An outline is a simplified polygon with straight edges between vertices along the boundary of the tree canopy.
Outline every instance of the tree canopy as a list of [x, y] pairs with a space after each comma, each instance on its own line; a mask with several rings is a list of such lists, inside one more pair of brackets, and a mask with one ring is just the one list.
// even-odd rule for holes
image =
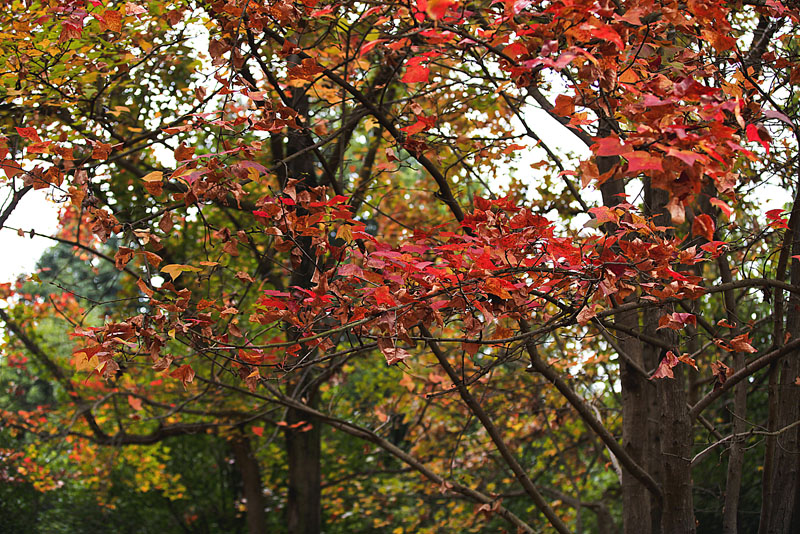
[[784, 533], [800, 531], [800, 195], [799, 4], [786, 0], [582, 0], [416, 1], [264, 0], [12, 0], [0, 14], [0, 179], [7, 195], [0, 209], [2, 232], [27, 231], [5, 224], [26, 193], [46, 189], [59, 207], [59, 229], [36, 274], [0, 285], [2, 327], [0, 465], [4, 502], [28, 513], [2, 512], [9, 529], [93, 533], [99, 524], [130, 532], [469, 532]]

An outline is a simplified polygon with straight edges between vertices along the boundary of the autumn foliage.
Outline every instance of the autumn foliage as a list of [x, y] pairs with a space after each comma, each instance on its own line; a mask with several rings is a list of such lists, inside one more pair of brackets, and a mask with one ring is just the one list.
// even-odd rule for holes
[[[108, 484], [125, 467], [133, 492], [160, 492], [182, 530], [312, 533], [327, 532], [795, 532], [800, 530], [800, 231], [797, 176], [800, 135], [798, 4], [790, 1], [455, 1], [369, 2], [262, 0], [179, 1], [15, 0], [0, 15], [0, 166], [8, 196], [0, 213], [2, 231], [23, 231], [5, 223], [30, 190], [47, 190], [60, 209], [55, 252], [40, 261], [41, 272], [2, 286], [4, 342], [0, 379], [15, 389], [2, 411], [0, 478], [48, 494], [79, 484], [109, 511], [121, 504]], [[204, 482], [175, 458], [191, 450], [196, 460], [237, 467], [220, 493], [232, 523], [202, 512]]]

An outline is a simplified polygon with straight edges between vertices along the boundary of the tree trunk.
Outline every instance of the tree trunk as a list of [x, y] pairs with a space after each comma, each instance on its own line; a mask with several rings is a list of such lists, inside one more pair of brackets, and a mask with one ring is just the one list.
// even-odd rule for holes
[[[767, 446], [763, 479], [762, 505], [759, 534], [780, 534], [799, 531], [800, 527], [800, 480], [800, 426], [770, 437]], [[778, 362], [770, 377], [770, 431], [777, 432], [800, 419], [800, 388], [794, 382], [800, 374], [800, 353], [794, 351]], [[791, 293], [788, 300], [786, 327], [787, 339], [797, 339], [800, 335], [800, 297], [795, 293]], [[800, 188], [796, 193], [787, 232], [791, 232], [791, 252], [793, 256], [800, 255]], [[790, 283], [795, 286], [800, 285], [800, 260], [788, 259], [790, 263]], [[775, 343], [785, 343], [785, 339], [777, 339]]]
[[675, 379], [661, 379], [657, 385], [661, 410], [661, 427], [663, 435], [661, 442], [661, 460], [663, 464], [663, 481], [662, 486], [664, 497], [661, 510], [661, 528], [663, 533], [694, 533], [696, 528], [693, 507], [691, 469], [692, 426], [688, 414], [684, 384], [684, 369], [679, 365], [673, 369]]
[[[292, 534], [318, 534], [321, 530], [321, 456], [320, 423], [299, 411], [290, 409], [287, 416], [288, 427], [285, 433], [289, 475], [288, 502], [288, 531]], [[306, 404], [313, 408], [317, 406], [317, 395], [314, 391], [308, 398]]]
[[[622, 445], [631, 457], [640, 465], [648, 467], [647, 445], [651, 439], [648, 422], [649, 400], [654, 392], [652, 387], [636, 368], [644, 368], [642, 345], [638, 338], [623, 333], [620, 337], [620, 349], [625, 352], [626, 358], [620, 358], [620, 370], [622, 394]], [[651, 534], [652, 516], [650, 493], [641, 482], [627, 470], [622, 469], [623, 530], [625, 534]], [[623, 179], [612, 179], [601, 184], [601, 191], [605, 205], [611, 207], [623, 202], [624, 184]], [[636, 310], [618, 314], [615, 318], [615, 324], [633, 331], [639, 331], [639, 314]], [[598, 169], [601, 175], [611, 170], [618, 159], [614, 157], [597, 158]], [[606, 227], [606, 233], [613, 233], [616, 228]]]
[[[319, 422], [311, 420], [302, 412], [289, 408], [287, 412], [287, 428], [285, 437], [288, 465], [288, 491], [287, 514], [288, 530], [290, 534], [319, 534], [321, 530], [321, 448]], [[317, 266], [314, 260], [315, 254], [311, 249], [311, 237], [301, 237], [297, 241], [301, 249], [300, 263], [292, 266], [293, 270], [289, 285], [307, 288], [312, 287], [312, 279]], [[304, 189], [317, 186], [317, 179], [311, 151], [304, 156], [293, 159], [287, 165], [287, 176], [301, 181], [296, 187], [298, 193]], [[290, 395], [312, 407], [316, 407], [317, 397], [317, 386], [310, 386], [315, 376], [314, 372], [302, 372], [298, 380], [291, 381], [288, 385]], [[312, 143], [306, 132], [289, 130], [285, 153], [286, 157], [307, 149]], [[308, 97], [302, 89], [293, 89], [292, 94], [292, 106], [302, 119], [306, 121], [309, 106]], [[287, 337], [297, 339], [300, 333], [290, 328]], [[289, 62], [295, 62], [290, 55]], [[305, 424], [298, 425], [303, 420]]]
[[[723, 512], [723, 534], [738, 534], [738, 514], [744, 458], [744, 440], [740, 438], [734, 438], [729, 450], [724, 507]], [[736, 435], [744, 433], [746, 429], [746, 419], [747, 381], [743, 381], [735, 386], [732, 432]], [[729, 323], [737, 325], [732, 335], [739, 335], [739, 328], [735, 305], [735, 298], [732, 289], [724, 292], [724, 302]], [[732, 273], [727, 259], [723, 256], [717, 261], [723, 283], [732, 283]], [[735, 352], [733, 358], [735, 372], [745, 367], [745, 355], [741, 352]]]
[[265, 506], [260, 475], [260, 466], [252, 450], [249, 438], [242, 435], [238, 435], [230, 442], [235, 461], [240, 473], [243, 485], [243, 495], [245, 500], [247, 525], [249, 534], [266, 534], [266, 527]]
[[[664, 497], [662, 503], [652, 502], [654, 532], [690, 534], [695, 532], [695, 522], [692, 491], [691, 466], [692, 440], [692, 425], [688, 411], [684, 369], [679, 365], [673, 369], [674, 379], [660, 379], [655, 382], [657, 392], [651, 412], [650, 456], [653, 460], [653, 475], [661, 478]], [[671, 218], [665, 207], [669, 198], [668, 192], [652, 187], [649, 180], [645, 180], [645, 214], [653, 218], [656, 225], [668, 227], [671, 223]], [[648, 309], [645, 313], [644, 333], [664, 340], [676, 353], [680, 353], [675, 336], [669, 332], [658, 329], [659, 317], [670, 310], [661, 307]], [[645, 364], [647, 369], [653, 369], [666, 354], [666, 350], [648, 346], [645, 352]]]

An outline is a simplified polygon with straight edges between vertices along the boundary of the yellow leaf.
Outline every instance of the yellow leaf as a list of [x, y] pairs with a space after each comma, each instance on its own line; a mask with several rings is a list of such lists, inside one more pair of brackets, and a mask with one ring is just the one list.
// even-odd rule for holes
[[159, 171], [154, 171], [149, 173], [142, 177], [142, 180], [146, 182], [158, 182], [162, 181], [163, 177], [163, 173]]
[[337, 238], [341, 239], [349, 243], [353, 241], [353, 238], [350, 225], [342, 224], [339, 228], [337, 232]]
[[161, 272], [165, 272], [171, 277], [174, 282], [180, 274], [184, 272], [198, 272], [203, 269], [189, 265], [174, 264], [169, 264], [161, 268]]
[[249, 168], [248, 169], [247, 178], [251, 181], [258, 181], [259, 177], [260, 177], [259, 172], [255, 169], [251, 167]]
[[75, 367], [77, 372], [89, 372], [95, 370], [99, 365], [99, 361], [96, 355], [89, 359], [86, 358], [86, 353], [80, 352], [75, 354]]

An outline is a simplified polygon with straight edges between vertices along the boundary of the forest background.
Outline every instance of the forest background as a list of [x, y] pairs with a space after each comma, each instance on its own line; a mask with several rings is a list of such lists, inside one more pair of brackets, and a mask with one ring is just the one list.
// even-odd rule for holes
[[[0, 364], [0, 530], [10, 532], [545, 532], [800, 532], [800, 272], [798, 4], [791, 1], [513, 0], [490, 2], [416, 1], [244, 0], [177, 1], [15, 0], [0, 15], [0, 170], [6, 195], [0, 210], [0, 234], [51, 241], [32, 273], [0, 285], [3, 342]], [[28, 199], [45, 192], [59, 209], [55, 231], [30, 230]], [[9, 259], [24, 252], [6, 246]]]

